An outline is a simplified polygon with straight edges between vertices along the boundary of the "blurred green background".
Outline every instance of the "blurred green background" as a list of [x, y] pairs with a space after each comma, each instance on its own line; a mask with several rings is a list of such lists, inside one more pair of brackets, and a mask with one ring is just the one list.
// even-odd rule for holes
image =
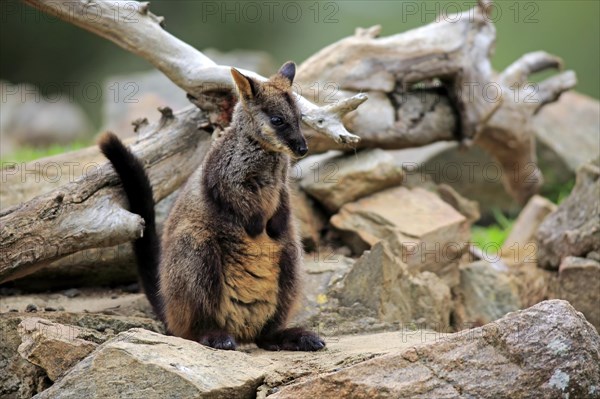
[[[164, 1], [152, 1], [151, 11], [166, 18], [166, 29], [186, 42], [200, 49], [211, 47], [221, 50], [242, 49], [257, 49], [267, 51], [279, 62], [291, 59], [299, 62], [330, 43], [353, 33], [354, 28], [382, 24], [384, 36], [394, 34], [434, 21], [436, 14], [451, 14], [459, 8], [466, 9], [474, 5], [474, 1], [269, 1], [244, 2], [238, 1]], [[103, 39], [65, 22], [48, 17], [14, 0], [0, 0], [0, 79], [15, 83], [27, 82], [35, 84], [48, 94], [65, 82], [102, 82], [107, 76], [150, 69], [150, 65]], [[492, 15], [497, 27], [497, 41], [493, 64], [499, 71], [526, 52], [544, 50], [562, 57], [567, 68], [576, 70], [578, 77], [577, 91], [600, 98], [600, 72], [599, 29], [600, 1], [583, 1], [514, 1], [496, 1], [496, 12]], [[96, 129], [101, 125], [101, 102], [84, 101], [75, 91], [76, 101], [80, 102]]]

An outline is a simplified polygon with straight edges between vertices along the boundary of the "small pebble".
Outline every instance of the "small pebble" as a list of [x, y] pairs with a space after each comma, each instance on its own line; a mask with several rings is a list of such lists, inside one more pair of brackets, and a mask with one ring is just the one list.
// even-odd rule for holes
[[10, 309], [9, 312], [18, 312], [18, 310], [13, 308], [14, 309]]
[[25, 310], [27, 312], [37, 312], [38, 308], [36, 305], [32, 304], [28, 304]]
[[48, 312], [53, 312], [57, 310], [56, 308], [49, 306], [48, 306], [43, 309]]

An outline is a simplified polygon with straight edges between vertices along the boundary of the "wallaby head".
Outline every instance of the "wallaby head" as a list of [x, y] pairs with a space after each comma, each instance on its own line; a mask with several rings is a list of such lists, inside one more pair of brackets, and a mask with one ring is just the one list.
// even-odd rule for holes
[[238, 92], [239, 100], [232, 117], [232, 125], [250, 135], [259, 142], [269, 151], [286, 153], [294, 157], [302, 157], [308, 152], [307, 143], [300, 129], [301, 115], [291, 90], [296, 68], [295, 64], [291, 61], [284, 64], [277, 73], [264, 83], [244, 75], [234, 68], [230, 70]]

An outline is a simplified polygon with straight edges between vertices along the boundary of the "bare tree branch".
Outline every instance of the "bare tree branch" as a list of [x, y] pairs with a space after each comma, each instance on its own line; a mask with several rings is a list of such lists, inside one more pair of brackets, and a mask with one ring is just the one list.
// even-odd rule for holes
[[[109, 163], [105, 162], [92, 173], [22, 204], [0, 211], [0, 283], [24, 276], [57, 259], [85, 249], [109, 246], [134, 240], [140, 236], [144, 226], [142, 218], [123, 209], [125, 202], [119, 180]], [[202, 111], [193, 106], [181, 112], [170, 116], [165, 116], [156, 124], [147, 128], [145, 133], [131, 149], [144, 161], [152, 184], [156, 202], [160, 200], [179, 187], [200, 164], [210, 145], [211, 135], [198, 128], [206, 123], [207, 117]]]
[[[167, 32], [162, 25], [163, 19], [149, 12], [149, 3], [131, 1], [123, 2], [103, 0], [71, 0], [62, 2], [54, 0], [22, 0], [27, 4], [76, 25], [111, 41], [126, 50], [148, 61], [189, 94], [194, 97], [201, 97], [209, 93], [233, 90], [229, 66], [218, 65], [196, 49]], [[298, 94], [298, 104], [303, 115], [303, 122], [315, 131], [328, 137], [338, 143], [357, 143], [361, 138], [348, 132], [342, 122], [342, 116], [353, 110], [367, 99], [364, 94], [348, 102], [348, 107], [336, 113], [327, 112]], [[260, 80], [266, 79], [252, 71], [240, 70], [244, 74]]]

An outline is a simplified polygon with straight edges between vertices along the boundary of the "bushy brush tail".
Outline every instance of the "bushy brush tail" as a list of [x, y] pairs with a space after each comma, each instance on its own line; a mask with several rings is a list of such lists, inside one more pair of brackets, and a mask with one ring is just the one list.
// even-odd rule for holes
[[101, 151], [111, 163], [121, 180], [129, 205], [129, 210], [133, 213], [140, 215], [145, 220], [145, 226], [142, 237], [134, 241], [133, 246], [137, 262], [138, 273], [144, 290], [156, 314], [162, 319], [162, 306], [159, 294], [158, 271], [160, 252], [160, 244], [158, 235], [156, 230], [153, 194], [149, 179], [140, 160], [128, 150], [118, 137], [112, 133], [108, 132], [102, 135], [98, 144]]

